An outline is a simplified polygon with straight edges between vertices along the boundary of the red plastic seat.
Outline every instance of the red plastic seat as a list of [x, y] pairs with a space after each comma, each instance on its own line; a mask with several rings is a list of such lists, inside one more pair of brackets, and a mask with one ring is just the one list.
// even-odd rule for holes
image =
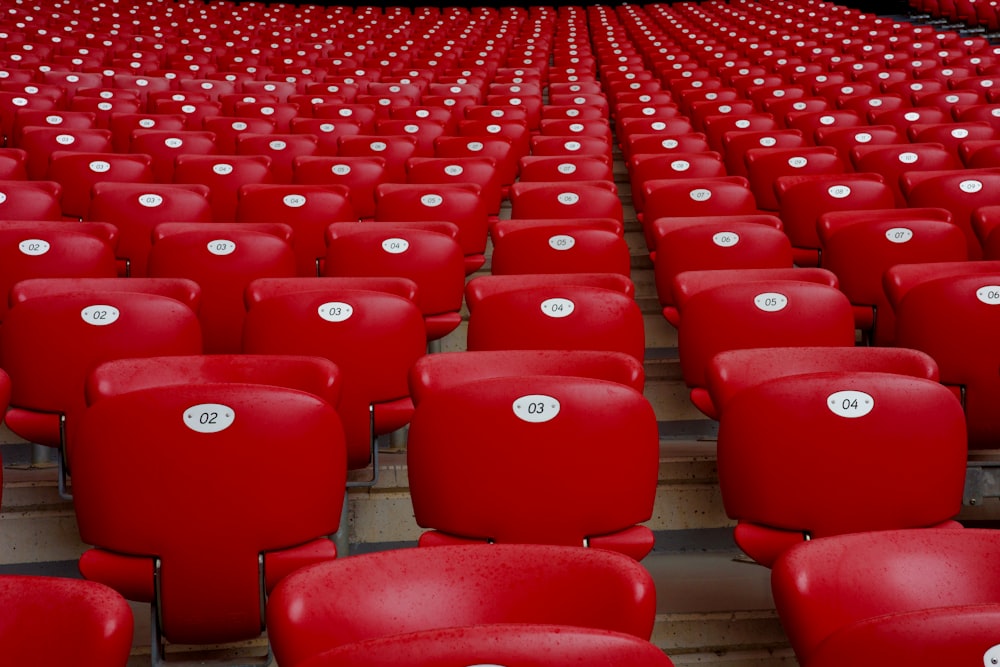
[[471, 274], [484, 265], [489, 214], [485, 200], [481, 197], [479, 186], [471, 183], [457, 184], [408, 184], [386, 183], [376, 187], [376, 203], [375, 220], [389, 222], [422, 221], [442, 221], [454, 223], [459, 229], [458, 241], [464, 253], [466, 274]]
[[[6, 221], [0, 223], [0, 294], [9, 294], [12, 286], [22, 280], [34, 278], [113, 277], [117, 275], [114, 251], [117, 232], [111, 225], [94, 223], [76, 225], [72, 223], [29, 221], [22, 222]], [[7, 299], [0, 303], [0, 322], [6, 314], [8, 307]]]
[[772, 216], [758, 215], [714, 216], [671, 218], [660, 218], [652, 222], [655, 246], [654, 259], [654, 275], [657, 294], [665, 318], [677, 328], [680, 321], [676, 299], [673, 293], [673, 282], [676, 276], [684, 271], [718, 269], [787, 268], [792, 267], [792, 252], [789, 240], [783, 232], [780, 220]]
[[975, 449], [994, 448], [1000, 424], [993, 409], [1000, 387], [994, 365], [990, 361], [995, 328], [994, 286], [1000, 283], [995, 261], [927, 264], [894, 267], [886, 276], [886, 288], [896, 315], [896, 344], [924, 351], [935, 359], [940, 367], [942, 383], [952, 388], [962, 401], [968, 426], [969, 447]]
[[[284, 387], [225, 383], [153, 387], [102, 398], [86, 409], [80, 431], [75, 507], [82, 538], [95, 547], [83, 554], [79, 567], [86, 577], [110, 585], [135, 600], [152, 603], [153, 661], [159, 661], [163, 653], [161, 637], [173, 643], [210, 644], [256, 638], [263, 631], [265, 597], [286, 574], [301, 566], [336, 558], [336, 547], [325, 536], [337, 530], [346, 480], [343, 432], [335, 408], [314, 395]], [[273, 457], [275, 441], [294, 448], [299, 457]], [[306, 456], [311, 464], [302, 470], [299, 456]], [[144, 474], [152, 465], [160, 472], [156, 475]]]
[[339, 409], [346, 433], [348, 469], [365, 468], [371, 460], [373, 436], [397, 430], [409, 422], [414, 409], [407, 385], [408, 368], [426, 351], [426, 332], [422, 314], [412, 299], [416, 291], [415, 283], [397, 278], [394, 283], [408, 292], [407, 296], [380, 290], [376, 282], [365, 288], [365, 278], [292, 278], [254, 281], [247, 290], [246, 299], [248, 306], [243, 336], [243, 352], [250, 354], [290, 354], [320, 356], [333, 361], [342, 372], [343, 388]]
[[805, 145], [805, 140], [799, 130], [736, 130], [725, 133], [722, 138], [724, 160], [728, 175], [747, 176], [744, 156], [750, 149], [767, 148], [793, 148]]
[[97, 153], [110, 153], [112, 149], [110, 131], [99, 129], [66, 129], [51, 127], [27, 127], [24, 131], [20, 147], [26, 151], [28, 156], [26, 166], [29, 179], [40, 180], [46, 178], [51, 154], [57, 151], [67, 151]]
[[579, 180], [586, 181], [601, 180], [614, 181], [612, 161], [605, 155], [531, 155], [522, 157], [519, 161], [519, 180], [524, 182], [565, 181], [572, 181]]
[[485, 157], [413, 157], [406, 162], [407, 182], [426, 184], [439, 183], [443, 184], [464, 183], [473, 183], [479, 186], [481, 195], [486, 201], [487, 208], [491, 216], [499, 215], [503, 191], [503, 184], [500, 179], [500, 173], [493, 158]]
[[406, 160], [417, 155], [417, 139], [409, 135], [345, 135], [338, 139], [338, 156], [345, 157], [363, 156], [370, 157], [382, 157], [385, 161], [385, 169], [386, 181], [393, 183], [406, 183]]
[[24, 127], [46, 127], [64, 129], [93, 129], [97, 127], [95, 114], [81, 111], [74, 111], [48, 110], [25, 108], [16, 112], [12, 131], [13, 135], [9, 143], [14, 146], [20, 146], [22, 140]]
[[511, 218], [542, 218], [569, 219], [587, 217], [609, 217], [619, 221], [623, 220], [623, 209], [614, 184], [608, 181], [576, 181], [572, 182], [518, 182], [510, 187]]
[[891, 373], [938, 381], [939, 373], [937, 363], [925, 353], [905, 348], [853, 346], [817, 347], [806, 346], [802, 347], [777, 347], [749, 348], [722, 352], [712, 357], [707, 374], [707, 396], [715, 419], [720, 419], [729, 403], [739, 392], [776, 378], [825, 372], [872, 372]]
[[[561, 544], [598, 547], [623, 553], [639, 560], [651, 550], [654, 540], [650, 529], [636, 525], [651, 518], [656, 485], [658, 438], [651, 404], [637, 390], [603, 380], [545, 375], [479, 379], [440, 389], [425, 396], [415, 413], [409, 432], [407, 458], [415, 518], [420, 526], [434, 530], [421, 536], [421, 547], [474, 542]], [[521, 465], [530, 451], [539, 464], [560, 472], [546, 481], [542, 497], [522, 493], [532, 474]], [[488, 482], [457, 474], [456, 467], [471, 464], [489, 466], [493, 472]], [[632, 480], [611, 506], [605, 502], [603, 489], [615, 478]], [[623, 455], [599, 467], [591, 464], [616, 436]], [[483, 446], [476, 449], [484, 458], [476, 463], [477, 454], [464, 447], [472, 428]], [[538, 447], [542, 441], [550, 443], [543, 455]], [[580, 451], [580, 457], [568, 457], [570, 448]], [[477, 314], [488, 308], [488, 300], [478, 307]], [[488, 431], [475, 428], [490, 423]]]
[[504, 186], [508, 186], [516, 180], [518, 169], [518, 161], [521, 155], [515, 152], [511, 138], [497, 136], [479, 137], [442, 136], [435, 140], [435, 157], [486, 157], [493, 158], [496, 162], [499, 179]]
[[645, 372], [641, 362], [628, 354], [586, 350], [491, 350], [430, 354], [418, 359], [409, 373], [409, 385], [414, 405], [418, 406], [424, 398], [446, 388], [476, 380], [500, 377], [518, 377], [532, 375], [555, 375], [590, 378], [619, 383], [641, 392], [645, 382]]
[[572, 221], [561, 222], [554, 219], [551, 224], [516, 227], [512, 226], [501, 235], [493, 235], [492, 275], [589, 272], [630, 274], [631, 263], [629, 249], [622, 235], [614, 231], [602, 229], [581, 229]]
[[848, 127], [818, 128], [814, 133], [816, 144], [820, 146], [830, 146], [835, 148], [846, 165], [851, 163], [851, 152], [854, 147], [863, 146], [895, 144], [906, 142], [906, 136], [893, 125], [866, 125], [868, 126]]
[[727, 215], [751, 215], [759, 213], [758, 208], [746, 178], [733, 176], [709, 178], [679, 179], [653, 179], [645, 182], [643, 195], [644, 208], [641, 220], [649, 251], [655, 250], [652, 222], [661, 217], [693, 217]]
[[982, 248], [972, 226], [972, 216], [978, 208], [1000, 204], [1000, 169], [988, 168], [917, 172], [906, 172], [900, 178], [902, 192], [910, 207], [941, 207], [951, 212], [953, 222], [961, 228], [966, 236], [969, 260], [983, 259]]
[[[268, 628], [277, 661], [293, 667], [324, 651], [355, 642], [414, 632], [495, 623], [551, 623], [624, 632], [645, 639], [651, 635], [655, 609], [652, 577], [644, 568], [625, 556], [607, 551], [545, 545], [469, 545], [422, 549], [403, 549], [365, 555], [303, 569], [281, 583], [268, 602]], [[483, 594], [503, 604], [482, 604]], [[359, 600], [371, 602], [360, 606]]]
[[596, 667], [613, 663], [630, 665], [634, 667], [669, 667], [673, 664], [661, 650], [648, 641], [626, 634], [556, 625], [504, 624], [468, 626], [409, 633], [347, 644], [321, 653], [301, 663], [301, 667], [362, 667], [387, 667], [405, 662], [412, 667], [429, 667], [447, 664], [470, 664], [487, 656], [494, 663], [555, 667], [559, 665], [574, 664], [584, 667]]
[[900, 178], [907, 171], [918, 171], [947, 170], [961, 168], [961, 164], [956, 158], [953, 152], [948, 150], [941, 144], [928, 142], [924, 143], [905, 143], [882, 145], [856, 145], [851, 151], [851, 159], [857, 171], [881, 174], [889, 187], [893, 190], [897, 207], [904, 207], [906, 203], [900, 184]]
[[153, 175], [149, 155], [139, 155], [56, 151], [51, 154], [47, 176], [49, 180], [59, 183], [62, 187], [61, 207], [64, 215], [84, 219], [90, 211], [93, 186], [99, 182], [118, 183], [153, 183]]
[[0, 180], [27, 180], [26, 161], [27, 163], [27, 153], [21, 149], [15, 148], [0, 148]]
[[231, 156], [197, 155], [183, 154], [175, 159], [174, 182], [200, 184], [210, 187], [210, 200], [214, 222], [233, 222], [238, 204], [238, 194], [241, 187], [250, 184], [269, 184], [274, 180], [270, 169], [271, 159], [266, 156], [251, 155]]
[[98, 287], [81, 279], [62, 278], [45, 281], [23, 281], [17, 286], [26, 290], [34, 283], [56, 284], [62, 291], [23, 298], [11, 296], [12, 305], [4, 320], [4, 336], [0, 348], [0, 358], [12, 381], [11, 407], [6, 416], [7, 427], [31, 442], [61, 449], [60, 494], [65, 495], [65, 474], [74, 457], [75, 430], [85, 403], [83, 391], [86, 375], [99, 362], [116, 358], [172, 354], [196, 354], [202, 351], [201, 331], [195, 312], [188, 303], [144, 291], [141, 283], [125, 286], [117, 282], [130, 279], [109, 278], [97, 280], [116, 281], [115, 288], [133, 291], [113, 291], [110, 282]]
[[829, 146], [800, 146], [789, 148], [754, 148], [746, 151], [743, 157], [747, 179], [759, 208], [768, 211], [778, 211], [780, 207], [774, 185], [777, 178], [783, 176], [814, 174], [839, 174], [847, 171], [848, 163], [844, 161], [837, 149]]
[[351, 205], [357, 217], [361, 219], [373, 219], [375, 214], [375, 189], [387, 180], [384, 157], [337, 157], [311, 156], [297, 158], [293, 163], [293, 182], [297, 184], [310, 185], [335, 185], [347, 187]]
[[799, 176], [782, 176], [776, 180], [774, 186], [779, 205], [779, 214], [794, 248], [796, 264], [802, 266], [817, 266], [820, 260], [820, 244], [816, 227], [820, 214], [848, 210], [890, 209], [895, 207], [895, 200], [891, 190], [878, 173], [846, 173]]
[[361, 134], [362, 130], [359, 122], [346, 120], [332, 120], [316, 118], [300, 117], [292, 118], [290, 122], [290, 130], [293, 134], [298, 133], [314, 135], [317, 139], [317, 155], [331, 156], [337, 154], [340, 136], [351, 136]]
[[260, 223], [279, 222], [293, 228], [292, 247], [295, 254], [298, 276], [318, 276], [322, 259], [326, 252], [326, 232], [329, 225], [335, 222], [356, 221], [357, 217], [350, 202], [348, 188], [338, 185], [307, 185], [249, 184], [240, 188], [235, 220], [239, 223]]
[[727, 170], [719, 153], [711, 151], [692, 153], [675, 152], [646, 154], [648, 153], [633, 154], [627, 162], [634, 208], [640, 214], [644, 207], [643, 191], [645, 182], [656, 179], [681, 178], [693, 179], [698, 178], [713, 178], [727, 175]]
[[[900, 528], [959, 527], [952, 519], [961, 507], [966, 465], [965, 427], [961, 407], [946, 388], [935, 381], [895, 374], [855, 372], [822, 372], [778, 378], [743, 390], [727, 402], [720, 424], [718, 454], [720, 488], [727, 514], [738, 521], [735, 540], [751, 558], [770, 567], [782, 552], [802, 541], [835, 535]], [[916, 483], [923, 491], [918, 497], [902, 492]], [[884, 473], [887, 469], [895, 471], [889, 480]]]
[[931, 142], [940, 143], [953, 152], [960, 159], [960, 146], [963, 142], [973, 140], [989, 140], [997, 137], [997, 131], [988, 123], [977, 121], [958, 122], [954, 121], [937, 124], [913, 124], [908, 130], [910, 142]]
[[289, 277], [296, 275], [296, 258], [285, 235], [291, 236], [291, 229], [277, 223], [275, 233], [264, 230], [262, 224], [240, 223], [221, 224], [220, 223], [161, 223], [153, 231], [153, 241], [148, 260], [148, 276], [153, 277], [190, 279], [199, 284], [202, 290], [202, 303], [199, 313], [206, 353], [235, 353], [240, 352], [245, 311], [244, 292], [254, 279]]
[[132, 613], [126, 601], [116, 592], [98, 583], [65, 578], [39, 576], [4, 575], [0, 579], [0, 640], [5, 658], [15, 664], [77, 664], [81, 667], [124, 667], [128, 661], [132, 643], [133, 627]]
[[981, 567], [982, 560], [998, 553], [997, 531], [976, 529], [954, 531], [920, 530], [892, 530], [831, 537], [788, 550], [773, 567], [772, 584], [776, 605], [799, 661], [809, 667], [827, 667], [845, 662], [870, 667], [897, 659], [922, 667], [958, 660], [965, 664], [992, 664], [998, 653], [994, 629], [1000, 617], [1000, 590], [994, 570]]
[[167, 99], [151, 101], [151, 111], [155, 113], [172, 114], [182, 114], [186, 120], [186, 129], [193, 131], [199, 131], [203, 126], [203, 122], [207, 118], [221, 115], [221, 102], [206, 100], [202, 101]]
[[[468, 350], [525, 349], [579, 349], [624, 352], [642, 360], [644, 356], [644, 333], [641, 314], [633, 298], [619, 291], [587, 284], [586, 273], [575, 285], [562, 276], [549, 274], [541, 281], [523, 281], [516, 275], [495, 277], [501, 289], [488, 292], [478, 298], [470, 298], [470, 290], [476, 289], [471, 282], [467, 290], [467, 302], [470, 312], [467, 345]], [[619, 280], [628, 280], [619, 274]], [[503, 288], [505, 280], [510, 287]]]
[[129, 152], [149, 155], [152, 159], [153, 178], [159, 183], [174, 183], [176, 157], [182, 155], [213, 155], [217, 152], [215, 133], [189, 130], [179, 131], [155, 129], [148, 130], [142, 129], [132, 131]]
[[818, 221], [818, 231], [821, 247], [821, 266], [837, 275], [840, 288], [854, 305], [856, 326], [866, 333], [874, 345], [891, 345], [895, 337], [896, 324], [894, 314], [883, 287], [883, 276], [888, 269], [897, 264], [957, 261], [967, 260], [965, 236], [946, 210], [934, 208], [924, 209], [905, 208], [865, 211], [840, 211], [821, 215]]
[[380, 222], [376, 223], [354, 223], [330, 224], [327, 233], [327, 247], [321, 275], [333, 277], [392, 276], [410, 279], [417, 285], [416, 304], [423, 314], [428, 341], [440, 339], [460, 325], [465, 283], [465, 261], [461, 246], [455, 239], [459, 229], [453, 228], [454, 236], [429, 229], [416, 228], [405, 223]]
[[62, 189], [58, 183], [50, 181], [34, 181], [15, 180], [11, 181], [0, 181], [0, 220], [62, 220], [61, 204], [60, 200]]
[[789, 112], [786, 117], [786, 124], [789, 129], [799, 129], [808, 142], [815, 143], [817, 129], [821, 128], [846, 127], [855, 127], [866, 125], [863, 115], [857, 111], [843, 110], [826, 110], [818, 111]]
[[15, 120], [17, 112], [21, 109], [34, 109], [46, 111], [53, 111], [58, 109], [58, 100], [48, 96], [38, 95], [28, 95], [20, 92], [5, 90], [0, 90], [0, 130], [4, 138], [4, 145], [10, 145], [12, 139]]

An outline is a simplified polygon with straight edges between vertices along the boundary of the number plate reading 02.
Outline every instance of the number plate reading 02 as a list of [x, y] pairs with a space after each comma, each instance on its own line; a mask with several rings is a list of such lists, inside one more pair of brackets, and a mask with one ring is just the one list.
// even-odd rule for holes
[[530, 423], [543, 423], [554, 419], [560, 411], [560, 403], [556, 398], [545, 395], [526, 395], [515, 400], [512, 406], [514, 414], [523, 421]]
[[81, 311], [81, 318], [88, 324], [95, 326], [106, 326], [112, 324], [118, 320], [120, 316], [120, 312], [118, 308], [108, 305], [91, 305]]
[[235, 420], [235, 414], [233, 409], [226, 405], [209, 403], [195, 405], [188, 408], [183, 415], [184, 424], [190, 429], [199, 433], [218, 433], [232, 425]]

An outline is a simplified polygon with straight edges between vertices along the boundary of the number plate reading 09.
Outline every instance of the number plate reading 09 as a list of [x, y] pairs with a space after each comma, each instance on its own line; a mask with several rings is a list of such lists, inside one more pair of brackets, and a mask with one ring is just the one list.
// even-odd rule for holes
[[545, 395], [526, 395], [515, 400], [512, 406], [514, 414], [523, 421], [530, 423], [543, 423], [554, 419], [560, 411], [560, 402], [553, 397]]
[[217, 433], [223, 431], [233, 424], [235, 416], [234, 410], [225, 404], [197, 404], [188, 408], [183, 414], [184, 424], [190, 429], [199, 433]]

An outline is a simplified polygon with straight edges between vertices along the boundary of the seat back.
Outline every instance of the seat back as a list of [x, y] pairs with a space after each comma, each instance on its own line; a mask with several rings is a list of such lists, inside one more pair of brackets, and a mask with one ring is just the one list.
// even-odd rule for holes
[[847, 165], [835, 148], [828, 146], [798, 146], [789, 148], [754, 148], [746, 151], [743, 156], [746, 174], [755, 199], [762, 210], [776, 211], [780, 209], [774, 186], [777, 177], [810, 174], [840, 174], [847, 170]]
[[[949, 525], [961, 506], [966, 464], [965, 427], [961, 407], [946, 388], [932, 380], [887, 373], [825, 372], [777, 378], [739, 392], [727, 403], [720, 423], [718, 453], [720, 486], [727, 515], [739, 521], [735, 535], [738, 545], [754, 559], [768, 566], [786, 548], [804, 539], [864, 531]], [[907, 491], [920, 487], [919, 496]], [[888, 479], [885, 470], [894, 471]]]
[[[1000, 555], [1000, 542], [996, 531], [980, 529], [958, 530], [894, 530], [835, 536], [789, 549], [773, 568], [772, 585], [776, 606], [797, 656], [811, 664], [835, 664], [819, 657], [827, 651], [834, 655], [845, 648], [838, 636], [858, 638], [853, 650], [864, 649], [875, 657], [885, 653], [885, 643], [890, 642], [906, 655], [918, 649], [914, 664], [929, 665], [922, 655], [943, 657], [948, 661], [966, 656], [968, 631], [984, 627], [976, 621], [980, 611], [992, 622], [991, 630], [980, 635], [978, 653], [970, 653], [966, 664], [981, 664], [985, 652], [996, 643], [996, 606], [1000, 599], [1000, 582], [994, 569], [981, 567], [984, 561]], [[893, 615], [913, 615], [898, 619], [906, 629], [904, 645], [900, 645], [900, 633], [890, 626], [875, 625], [879, 618], [894, 624]], [[939, 613], [963, 620], [962, 625], [943, 625], [933, 618]], [[871, 644], [861, 639], [882, 628]], [[946, 643], [937, 640], [945, 628], [950, 630]], [[828, 638], [833, 643], [829, 650], [821, 646]]]
[[[657, 476], [658, 440], [654, 415], [648, 402], [637, 390], [605, 380], [542, 375], [489, 378], [438, 389], [424, 397], [411, 422], [407, 456], [411, 492], [417, 524], [438, 531], [421, 537], [421, 544], [440, 544], [472, 540], [602, 546], [641, 559], [653, 547], [650, 530], [635, 526], [651, 517]], [[488, 480], [472, 479], [457, 469], [471, 464], [487, 466], [492, 472]], [[540, 485], [531, 483], [535, 464], [558, 472]], [[630, 480], [611, 504], [606, 502], [605, 490], [617, 480]], [[477, 432], [477, 447], [471, 453], [466, 446], [469, 432]], [[612, 440], [621, 456], [606, 457], [607, 448]], [[525, 495], [526, 485], [534, 490]]]
[[951, 211], [953, 222], [961, 228], [966, 235], [969, 259], [974, 260], [982, 259], [982, 247], [972, 227], [971, 217], [976, 209], [1000, 203], [1000, 168], [960, 169], [940, 171], [926, 171], [906, 172], [901, 177], [902, 191], [909, 207], [940, 207]]
[[583, 349], [625, 352], [640, 360], [644, 357], [645, 339], [641, 314], [633, 298], [607, 288], [563, 282], [556, 276], [548, 276], [547, 284], [497, 292], [479, 300], [470, 310], [467, 344], [468, 350], [525, 349]]
[[84, 219], [88, 214], [91, 207], [93, 186], [100, 182], [153, 183], [153, 176], [150, 157], [146, 155], [122, 155], [111, 153], [99, 153], [56, 151], [51, 154], [47, 174], [47, 178], [62, 185], [61, 207], [64, 215]]
[[61, 220], [62, 216], [60, 200], [62, 189], [58, 183], [51, 181], [37, 181], [9, 180], [0, 182], [0, 220]]
[[[167, 127], [166, 129], [137, 129], [132, 131], [129, 146], [129, 152], [149, 155], [152, 159], [153, 178], [158, 183], [175, 183], [175, 161], [179, 155], [212, 155], [218, 152], [215, 133], [201, 130], [175, 130]], [[179, 183], [199, 183], [200, 181], [186, 181], [178, 180]]]
[[271, 158], [261, 155], [218, 156], [210, 155], [195, 155], [185, 154], [177, 157], [175, 161], [174, 181], [178, 183], [195, 183], [208, 186], [211, 192], [210, 199], [214, 222], [234, 222], [237, 207], [239, 190], [242, 186], [250, 184], [266, 184], [274, 181], [270, 170]]
[[240, 351], [245, 312], [244, 293], [249, 283], [258, 278], [288, 277], [296, 275], [296, 262], [291, 247], [285, 239], [267, 232], [230, 225], [219, 228], [216, 223], [191, 223], [162, 234], [157, 233], [166, 226], [160, 225], [154, 232], [154, 240], [149, 257], [148, 273], [152, 277], [192, 279], [202, 287], [203, 299], [199, 313], [204, 339], [204, 348], [207, 353], [236, 353]]
[[477, 545], [385, 551], [302, 569], [279, 584], [269, 602], [268, 627], [276, 659], [284, 665], [297, 665], [319, 652], [354, 642], [411, 632], [490, 623], [550, 623], [612, 630], [649, 638], [655, 614], [654, 587], [648, 571], [630, 558], [607, 551], [545, 545]]
[[349, 469], [362, 468], [368, 464], [370, 453], [370, 405], [374, 404], [375, 434], [390, 432], [408, 423], [413, 410], [406, 379], [409, 369], [426, 351], [426, 336], [424, 320], [418, 307], [409, 299], [390, 293], [338, 286], [339, 278], [300, 278], [289, 280], [258, 280], [247, 291], [248, 308], [243, 335], [243, 352], [251, 354], [293, 354], [319, 356], [334, 361], [343, 375], [343, 387], [340, 408], [347, 439]]
[[132, 613], [125, 599], [114, 591], [98, 583], [65, 578], [15, 575], [4, 575], [0, 580], [0, 641], [5, 659], [14, 664], [76, 664], [82, 667], [124, 667], [128, 661], [132, 643], [133, 625]]
[[[343, 434], [335, 409], [314, 395], [282, 387], [228, 383], [154, 387], [103, 398], [88, 408], [80, 428], [78, 465], [74, 471], [75, 506], [82, 539], [96, 547], [80, 563], [85, 576], [98, 576], [101, 553], [145, 568], [144, 584], [153, 590], [159, 628], [170, 642], [205, 644], [255, 638], [263, 629], [265, 554], [302, 545], [337, 530], [346, 480]], [[295, 457], [280, 455], [273, 447], [278, 441], [295, 449]]]
[[551, 226], [528, 226], [521, 228], [512, 228], [501, 236], [494, 238], [494, 249], [491, 265], [492, 275], [585, 272], [619, 273], [625, 276], [630, 276], [630, 256], [628, 247], [623, 236], [613, 231], [602, 229], [583, 229], [574, 227], [573, 221], [561, 222], [553, 219]]

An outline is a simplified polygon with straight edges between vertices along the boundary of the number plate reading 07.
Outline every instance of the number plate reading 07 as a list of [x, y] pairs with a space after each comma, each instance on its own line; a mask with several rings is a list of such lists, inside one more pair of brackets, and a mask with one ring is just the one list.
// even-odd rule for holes
[[190, 429], [199, 433], [218, 433], [232, 425], [235, 420], [235, 414], [233, 409], [226, 405], [209, 403], [195, 405], [188, 408], [183, 414], [184, 424]]
[[560, 411], [560, 402], [553, 397], [545, 395], [526, 395], [515, 400], [512, 406], [514, 414], [523, 421], [531, 423], [543, 423], [554, 419]]

